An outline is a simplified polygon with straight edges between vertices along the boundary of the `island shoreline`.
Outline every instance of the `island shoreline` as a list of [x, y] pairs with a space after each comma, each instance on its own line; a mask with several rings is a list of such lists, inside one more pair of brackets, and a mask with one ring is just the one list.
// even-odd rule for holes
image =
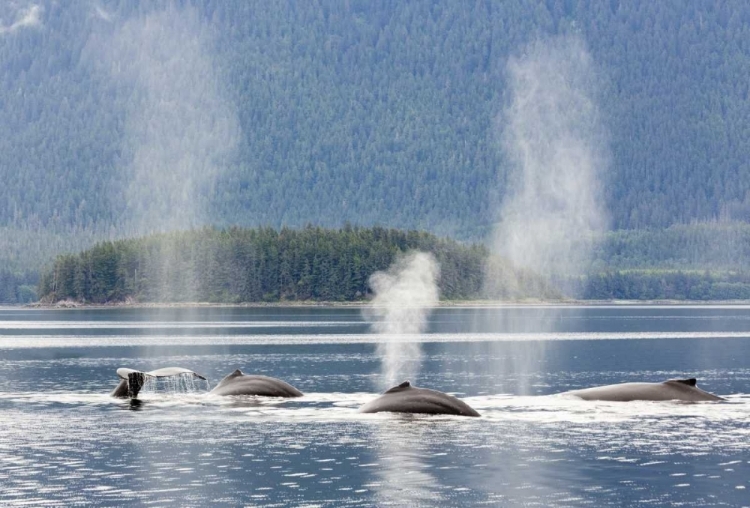
[[[70, 300], [53, 303], [41, 303], [37, 302], [23, 305], [0, 306], [2, 308], [33, 310], [87, 310], [124, 308], [135, 309], [171, 309], [194, 308], [357, 308], [371, 307], [371, 303], [367, 301], [344, 302], [330, 301], [290, 301], [268, 302], [227, 303], [205, 302], [116, 302], [99, 304], [75, 302]], [[650, 306], [682, 306], [686, 307], [705, 306], [727, 306], [746, 307], [750, 306], [750, 301], [746, 300], [579, 300], [575, 299], [555, 300], [526, 299], [522, 300], [482, 300], [460, 301], [440, 301], [436, 308], [479, 309], [529, 307], [596, 307], [619, 306], [625, 307]]]

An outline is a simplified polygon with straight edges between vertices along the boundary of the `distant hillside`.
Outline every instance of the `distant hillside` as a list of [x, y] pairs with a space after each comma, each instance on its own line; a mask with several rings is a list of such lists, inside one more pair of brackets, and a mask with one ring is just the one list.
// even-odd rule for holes
[[607, 201], [614, 229], [660, 227], [719, 217], [750, 219], [750, 94], [750, 4], [743, 2], [699, 2], [687, 0], [474, 1], [315, 1], [287, 2], [199, 0], [174, 2], [41, 0], [0, 5], [0, 225], [24, 230], [93, 231], [101, 238], [142, 231], [150, 225], [172, 229], [199, 225], [340, 226], [345, 222], [424, 229], [462, 239], [483, 239], [494, 219], [494, 200], [501, 198], [505, 159], [497, 142], [498, 116], [505, 102], [506, 60], [535, 38], [564, 33], [578, 33], [586, 44], [605, 85], [598, 100], [611, 141], [612, 164], [607, 179]]
[[742, 222], [719, 222], [717, 223], [699, 223], [687, 225], [675, 225], [665, 229], [628, 230], [609, 232], [602, 237], [593, 253], [594, 263], [589, 271], [594, 273], [610, 270], [623, 270], [646, 269], [727, 272], [750, 271], [750, 224]]

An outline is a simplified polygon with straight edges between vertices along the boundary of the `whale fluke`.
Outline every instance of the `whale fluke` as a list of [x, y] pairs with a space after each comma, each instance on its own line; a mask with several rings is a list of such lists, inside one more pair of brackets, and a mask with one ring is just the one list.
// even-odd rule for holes
[[276, 378], [260, 375], [248, 375], [243, 373], [240, 369], [237, 369], [222, 379], [219, 383], [210, 393], [223, 396], [234, 395], [248, 395], [278, 397], [299, 397], [303, 395], [300, 391], [288, 383]]
[[117, 374], [121, 379], [119, 383], [112, 393], [112, 397], [127, 398], [135, 399], [146, 381], [146, 377], [143, 372], [133, 371], [131, 372], [124, 373], [124, 376]]
[[379, 397], [361, 407], [357, 412], [364, 413], [391, 412], [432, 414], [445, 414], [478, 417], [479, 413], [464, 402], [454, 396], [434, 390], [412, 386], [409, 381], [405, 381], [400, 384], [386, 391]]
[[117, 375], [122, 379], [126, 379], [129, 374], [138, 372], [143, 374], [146, 376], [159, 378], [164, 377], [169, 377], [184, 374], [190, 374], [202, 380], [207, 380], [204, 376], [198, 374], [191, 370], [179, 367], [166, 367], [147, 372], [144, 372], [128, 368], [121, 368], [117, 369]]
[[616, 384], [566, 392], [565, 393], [586, 400], [615, 401], [675, 401], [695, 402], [710, 401], [721, 401], [723, 398], [698, 388], [696, 378], [666, 380], [660, 383], [652, 383], [640, 382]]
[[169, 377], [188, 374], [206, 381], [205, 377], [188, 369], [177, 367], [167, 367], [147, 372], [144, 372], [129, 368], [121, 368], [117, 369], [117, 375], [120, 379], [119, 383], [112, 393], [112, 397], [125, 398], [136, 398], [146, 381], [147, 377], [160, 378]]

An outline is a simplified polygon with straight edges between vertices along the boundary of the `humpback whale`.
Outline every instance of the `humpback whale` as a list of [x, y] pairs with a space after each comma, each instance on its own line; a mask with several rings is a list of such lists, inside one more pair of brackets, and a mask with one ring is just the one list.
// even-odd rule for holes
[[408, 380], [384, 392], [381, 396], [359, 408], [358, 413], [396, 412], [409, 413], [444, 414], [479, 417], [479, 413], [464, 402], [453, 396], [434, 390], [423, 388], [413, 387]]
[[659, 383], [637, 382], [617, 384], [564, 392], [564, 394], [572, 395], [585, 400], [614, 401], [670, 401], [674, 400], [690, 402], [713, 401], [720, 401], [724, 399], [697, 387], [697, 381], [694, 377], [686, 379], [672, 379]]
[[[219, 383], [210, 393], [217, 395], [250, 395], [280, 397], [298, 397], [303, 395], [298, 389], [283, 381], [275, 378], [259, 375], [246, 375], [238, 369], [222, 379]], [[188, 374], [206, 381], [206, 378], [188, 369], [177, 367], [168, 367], [146, 372], [128, 368], [117, 368], [117, 374], [121, 381], [110, 395], [120, 398], [136, 398], [146, 381], [148, 377], [159, 378]]]
[[247, 375], [238, 369], [233, 372], [222, 379], [219, 384], [209, 393], [222, 396], [235, 395], [252, 395], [278, 397], [299, 397], [304, 394], [291, 385], [279, 379], [274, 378], [261, 375]]
[[112, 397], [125, 398], [136, 398], [148, 377], [158, 378], [176, 376], [184, 374], [188, 374], [206, 381], [206, 378], [188, 369], [177, 367], [167, 367], [152, 371], [144, 372], [128, 368], [121, 368], [117, 369], [117, 374], [120, 379], [119, 383], [112, 393]]

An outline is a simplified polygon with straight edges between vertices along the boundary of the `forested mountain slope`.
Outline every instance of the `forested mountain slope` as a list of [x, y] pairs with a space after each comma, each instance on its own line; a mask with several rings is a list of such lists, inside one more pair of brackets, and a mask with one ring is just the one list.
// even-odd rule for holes
[[[179, 209], [186, 221], [163, 226], [193, 226], [204, 223], [276, 226], [366, 224], [422, 228], [460, 238], [482, 239], [494, 217], [494, 203], [503, 193], [504, 158], [496, 137], [504, 102], [506, 61], [533, 39], [561, 33], [577, 33], [583, 38], [605, 83], [598, 100], [610, 139], [612, 162], [606, 178], [606, 197], [614, 228], [659, 227], [722, 216], [743, 219], [750, 215], [750, 98], [750, 3], [682, 0], [582, 1], [320, 1], [286, 2], [201, 0], [173, 2], [18, 1], [6, 3], [0, 10], [0, 225], [61, 231], [98, 230], [105, 237], [142, 229], [143, 219], [133, 221], [134, 211], [162, 216]], [[165, 207], [149, 207], [160, 196]]]

